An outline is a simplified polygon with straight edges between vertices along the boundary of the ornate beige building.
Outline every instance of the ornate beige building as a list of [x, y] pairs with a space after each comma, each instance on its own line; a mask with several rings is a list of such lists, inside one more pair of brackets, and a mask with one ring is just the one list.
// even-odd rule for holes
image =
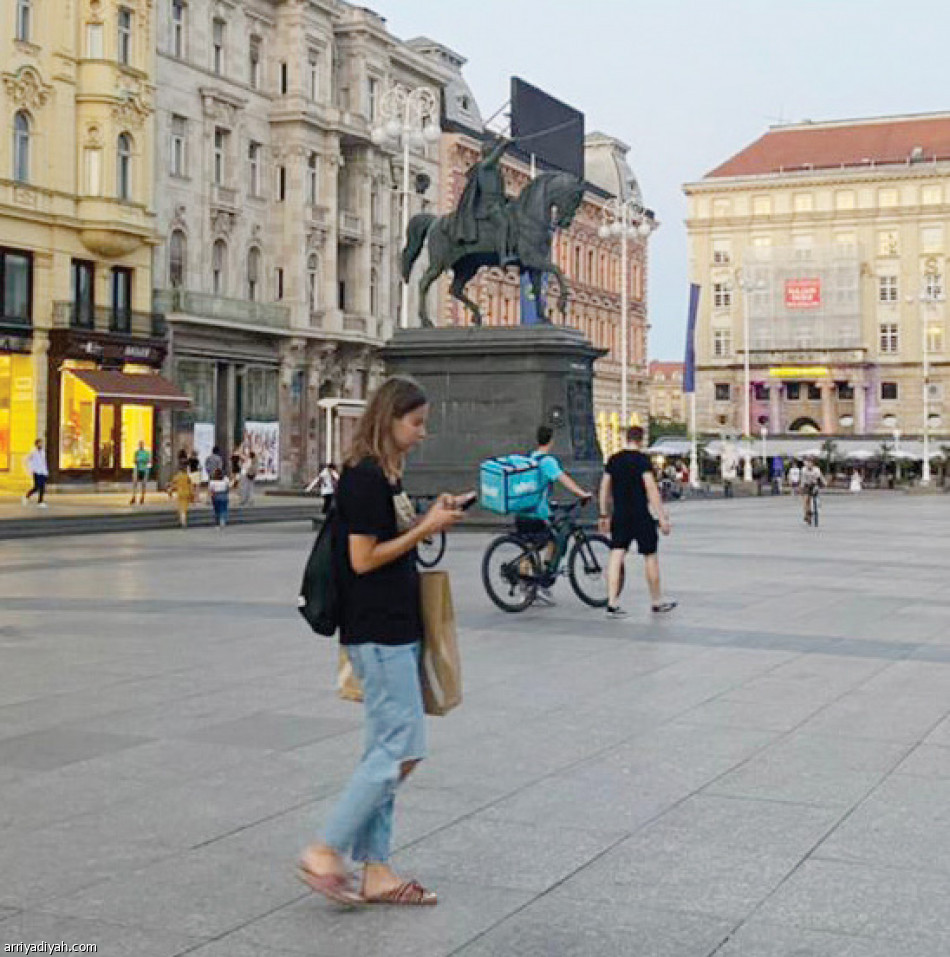
[[678, 362], [654, 361], [649, 362], [649, 413], [651, 419], [661, 419], [684, 424], [688, 421], [685, 397], [683, 391], [683, 383], [684, 363]]
[[925, 353], [927, 361], [928, 430], [933, 437], [949, 434], [950, 364], [947, 352], [945, 285], [950, 238], [950, 113], [777, 126], [697, 182], [686, 184], [691, 279], [702, 287], [696, 345], [698, 425], [703, 432], [743, 431], [745, 337], [748, 328], [752, 432], [765, 425], [772, 434], [819, 432], [830, 435], [921, 435], [924, 430]]
[[[22, 461], [36, 437], [46, 438], [53, 479], [117, 478], [128, 470], [138, 440], [155, 443], [155, 406], [177, 399], [156, 376], [164, 355], [162, 330], [151, 314], [151, 250], [155, 240], [153, 198], [154, 8], [152, 0], [11, 0], [0, 6], [0, 111], [3, 133], [0, 167], [0, 488], [21, 488], [26, 481]], [[113, 387], [105, 393], [103, 372]]]
[[[192, 409], [173, 414], [174, 448], [216, 443], [228, 451], [243, 443], [267, 445], [270, 474], [296, 484], [315, 475], [323, 459], [340, 455], [364, 399], [382, 370], [375, 355], [399, 321], [400, 285], [396, 259], [401, 245], [402, 149], [374, 141], [373, 130], [385, 120], [384, 101], [392, 86], [429, 89], [438, 104], [447, 71], [388, 33], [384, 20], [369, 10], [337, 0], [286, 3], [273, 0], [169, 0], [159, 6], [157, 125], [158, 214], [161, 239], [155, 262], [156, 308], [165, 315], [172, 333], [168, 372], [193, 401]], [[438, 195], [438, 144], [422, 143], [410, 150], [410, 214]]]

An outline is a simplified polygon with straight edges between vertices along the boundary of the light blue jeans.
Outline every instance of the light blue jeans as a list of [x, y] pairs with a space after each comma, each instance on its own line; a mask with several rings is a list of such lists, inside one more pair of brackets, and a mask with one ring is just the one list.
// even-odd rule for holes
[[326, 827], [325, 843], [342, 855], [350, 853], [354, 861], [365, 863], [386, 863], [390, 857], [395, 793], [402, 777], [402, 762], [424, 758], [425, 754], [424, 712], [419, 677], [420, 641], [410, 644], [394, 646], [371, 643], [347, 646], [346, 650], [363, 688], [366, 721], [364, 754], [361, 761], [337, 803]]

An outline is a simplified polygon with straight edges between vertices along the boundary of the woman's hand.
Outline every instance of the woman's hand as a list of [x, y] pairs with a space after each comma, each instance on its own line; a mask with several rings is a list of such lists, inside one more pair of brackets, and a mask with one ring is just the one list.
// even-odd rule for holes
[[437, 533], [454, 525], [462, 516], [462, 511], [455, 507], [455, 497], [444, 492], [431, 506], [422, 519], [420, 525], [427, 535]]

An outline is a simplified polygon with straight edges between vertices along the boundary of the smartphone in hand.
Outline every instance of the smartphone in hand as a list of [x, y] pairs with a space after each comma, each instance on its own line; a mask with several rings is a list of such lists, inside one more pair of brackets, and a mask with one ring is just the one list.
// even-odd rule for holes
[[477, 503], [478, 499], [478, 493], [473, 491], [456, 497], [458, 508], [464, 511], [467, 510]]

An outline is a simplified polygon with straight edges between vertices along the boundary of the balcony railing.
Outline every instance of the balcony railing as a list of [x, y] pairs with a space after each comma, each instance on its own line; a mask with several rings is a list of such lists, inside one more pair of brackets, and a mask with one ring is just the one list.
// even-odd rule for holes
[[54, 324], [59, 327], [67, 326], [71, 328], [139, 335], [149, 335], [153, 337], [164, 337], [166, 329], [164, 317], [158, 313], [150, 313], [132, 310], [117, 310], [107, 306], [86, 307], [76, 303], [59, 301], [53, 304]]
[[211, 294], [180, 289], [156, 291], [153, 300], [157, 313], [182, 313], [225, 322], [260, 326], [277, 329], [290, 328], [290, 312], [289, 307], [273, 303], [263, 303], [217, 296]]

